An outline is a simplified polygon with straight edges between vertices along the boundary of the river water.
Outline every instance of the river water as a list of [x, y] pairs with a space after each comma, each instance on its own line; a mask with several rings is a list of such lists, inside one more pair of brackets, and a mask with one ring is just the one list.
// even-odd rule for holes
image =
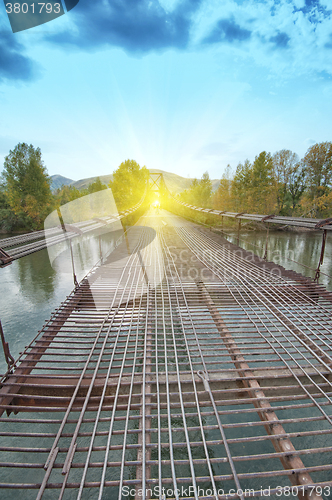
[[[297, 232], [269, 231], [267, 259], [276, 263], [288, 269], [292, 270], [309, 277], [314, 278], [316, 269], [320, 258], [322, 242], [322, 232]], [[266, 240], [266, 231], [241, 231], [240, 236], [239, 243], [237, 243], [237, 232], [227, 232], [227, 239], [232, 243], [237, 244], [243, 248], [253, 252], [262, 257], [264, 256]], [[325, 251], [323, 265], [321, 265], [319, 283], [325, 286], [328, 290], [332, 291], [332, 234], [328, 234], [325, 247]]]

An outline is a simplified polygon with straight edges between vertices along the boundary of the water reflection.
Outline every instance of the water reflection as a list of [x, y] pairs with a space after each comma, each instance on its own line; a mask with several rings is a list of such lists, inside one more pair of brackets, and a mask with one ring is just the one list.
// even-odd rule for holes
[[[319, 261], [321, 251], [322, 239], [322, 232], [305, 232], [297, 233], [293, 232], [269, 231], [267, 259], [281, 265], [287, 269], [293, 270], [306, 276], [314, 278], [316, 269]], [[266, 231], [242, 231], [240, 234], [239, 246], [245, 249], [253, 252], [262, 257], [264, 256], [266, 237]], [[326, 242], [324, 261], [321, 267], [321, 274], [319, 282], [332, 292], [332, 278], [322, 273], [332, 276], [332, 234], [328, 234]], [[231, 242], [237, 244], [237, 232], [228, 232], [227, 239]]]
[[49, 260], [47, 252], [36, 252], [38, 253], [31, 254], [29, 259], [24, 258], [18, 259], [17, 266], [17, 283], [19, 284], [20, 292], [30, 300], [35, 305], [41, 304], [53, 297], [56, 284], [56, 271], [52, 267]]
[[[1, 288], [0, 316], [6, 340], [9, 344], [11, 353], [15, 359], [24, 348], [33, 338], [54, 309], [63, 301], [73, 288], [73, 281], [70, 275], [59, 276], [52, 268], [49, 261], [47, 250], [42, 250], [12, 262], [9, 266], [0, 270]], [[5, 373], [7, 366], [0, 345], [0, 373]]]

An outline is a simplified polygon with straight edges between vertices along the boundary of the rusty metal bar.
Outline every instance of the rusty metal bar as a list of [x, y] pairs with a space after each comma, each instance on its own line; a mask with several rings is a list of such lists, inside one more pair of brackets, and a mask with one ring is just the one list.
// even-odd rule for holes
[[121, 220], [126, 216], [133, 213], [141, 207], [145, 197], [145, 193], [139, 203], [129, 209], [118, 214], [110, 214], [102, 219], [97, 217], [92, 220], [70, 224], [64, 224], [61, 215], [60, 208], [58, 210], [61, 226], [48, 229], [11, 237], [0, 240], [1, 245], [5, 248], [10, 249], [8, 254], [0, 247], [0, 268], [10, 264], [13, 261], [51, 246], [66, 241], [71, 244], [71, 239], [83, 234], [102, 228], [106, 225]]
[[10, 353], [8, 341], [7, 343], [5, 340], [4, 334], [1, 321], [0, 319], [0, 333], [2, 345], [5, 357], [6, 362], [8, 367], [8, 371], [11, 371], [14, 366], [15, 368], [15, 361], [13, 357], [12, 357]]
[[[296, 451], [291, 441], [286, 437], [286, 433], [271, 405], [266, 399], [265, 394], [246, 361], [241, 351], [236, 344], [218, 310], [202, 282], [198, 282], [197, 286], [209, 310], [221, 336], [225, 341], [226, 346], [240, 375], [247, 377], [243, 382], [245, 387], [249, 388], [249, 394], [253, 399], [253, 404], [259, 409], [264, 411], [259, 411], [259, 417], [268, 424], [265, 428], [269, 434], [276, 437], [272, 442], [277, 452], [283, 455], [279, 457], [285, 469], [305, 469], [303, 462], [294, 452]], [[305, 485], [313, 483], [312, 479], [308, 473], [293, 474], [290, 478], [293, 485]], [[298, 497], [306, 500], [312, 499], [317, 500], [322, 496], [314, 494], [310, 496], [308, 492]], [[241, 372], [244, 368], [245, 373]]]
[[[246, 487], [253, 491], [250, 497], [262, 497], [261, 485], [270, 486], [270, 495], [280, 493], [276, 486], [296, 488], [300, 498], [318, 498], [332, 490], [330, 454], [332, 449], [332, 347], [331, 296], [322, 288], [291, 273], [276, 273], [270, 264], [257, 258], [250, 261], [248, 253], [218, 241], [218, 236], [162, 211], [157, 217], [152, 214], [144, 217], [137, 243], [138, 252], [128, 255], [124, 267], [115, 259], [94, 270], [92, 283], [83, 285], [60, 307], [20, 358], [14, 374], [8, 374], [0, 393], [1, 409], [12, 411], [10, 417], [0, 417], [0, 487], [16, 494], [17, 500], [50, 497], [84, 499], [88, 496], [119, 498], [129, 489], [132, 497], [149, 498], [165, 498], [167, 489], [172, 489], [173, 498], [230, 500], [230, 489], [240, 490], [231, 498], [247, 498]], [[125, 238], [116, 251], [128, 253]], [[158, 235], [152, 242], [149, 227], [153, 227]], [[181, 494], [181, 488], [191, 489], [189, 496]], [[78, 304], [69, 310], [75, 296]], [[94, 296], [101, 300], [96, 310]]]
[[322, 244], [320, 257], [316, 271], [314, 281], [318, 282], [320, 274], [320, 268], [323, 263], [324, 258], [325, 248], [326, 243], [327, 233], [326, 229], [324, 229], [322, 237]]
[[265, 247], [263, 259], [266, 260], [267, 260], [268, 246], [269, 230], [269, 223], [267, 223], [267, 229], [266, 236]]
[[5, 266], [11, 264], [13, 258], [1, 248], [0, 249], [0, 265], [4, 267]]

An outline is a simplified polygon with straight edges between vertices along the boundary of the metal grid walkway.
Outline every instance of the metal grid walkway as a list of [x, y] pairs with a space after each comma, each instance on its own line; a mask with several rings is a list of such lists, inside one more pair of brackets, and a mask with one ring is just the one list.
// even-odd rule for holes
[[129, 254], [124, 258], [128, 241], [114, 251], [108, 262], [96, 269], [59, 308], [19, 359], [16, 370], [4, 380], [0, 392], [0, 432], [1, 488], [6, 488], [5, 498], [43, 499], [184, 498], [203, 499], [260, 497], [264, 489], [276, 497], [300, 494], [299, 498], [330, 498], [332, 490], [332, 386], [331, 325], [332, 297], [319, 286], [294, 279], [295, 273], [281, 275], [244, 251], [235, 252], [231, 245], [219, 243], [182, 219], [164, 212], [143, 218], [142, 230], [134, 231]]

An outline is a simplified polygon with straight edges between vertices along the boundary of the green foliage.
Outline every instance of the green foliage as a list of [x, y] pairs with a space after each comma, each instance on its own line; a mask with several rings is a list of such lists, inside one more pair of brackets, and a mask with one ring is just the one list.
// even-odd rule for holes
[[9, 209], [10, 207], [8, 201], [6, 192], [4, 179], [0, 180], [0, 209]]
[[[235, 175], [231, 177], [229, 164], [222, 177], [217, 191], [213, 194], [212, 205], [217, 210], [265, 214], [296, 215], [310, 215], [314, 217], [327, 217], [332, 215], [332, 142], [317, 143], [309, 148], [304, 158], [300, 161], [296, 154], [289, 150], [281, 150], [272, 155], [265, 151], [261, 152], [251, 164], [249, 160], [238, 164]], [[206, 196], [200, 196], [203, 182], [196, 179], [191, 184], [190, 188], [180, 193], [180, 200], [199, 207], [209, 207], [212, 201]]]
[[27, 220], [32, 229], [40, 227], [41, 223], [51, 210], [53, 199], [50, 188], [50, 179], [47, 174], [47, 171], [42, 161], [40, 149], [24, 143], [19, 143], [5, 158], [3, 174], [6, 201], [11, 211], [21, 220]]
[[65, 185], [60, 188], [56, 190], [55, 195], [56, 205], [59, 206], [63, 205], [83, 196], [86, 193], [84, 193], [73, 186], [67, 185]]
[[209, 176], [208, 172], [205, 172], [200, 180], [194, 179], [188, 189], [180, 193], [180, 199], [185, 202], [198, 207], [210, 207], [211, 202], [212, 188], [212, 183]]
[[228, 165], [225, 172], [222, 176], [218, 188], [213, 197], [213, 206], [218, 208], [223, 211], [232, 211], [233, 208], [231, 188], [232, 189], [231, 169], [230, 165]]
[[232, 183], [231, 190], [231, 196], [233, 200], [233, 204], [234, 210], [239, 211], [249, 211], [250, 201], [249, 197], [250, 195], [252, 166], [248, 159], [243, 164], [239, 163], [236, 169], [236, 172]]
[[109, 187], [112, 189], [113, 195], [119, 211], [122, 211], [128, 209], [138, 203], [144, 194], [149, 176], [149, 172], [144, 165], [142, 168], [136, 161], [127, 159], [124, 163], [123, 161], [118, 168], [113, 174], [113, 180], [109, 182]]
[[322, 143], [315, 144], [309, 148], [303, 160], [307, 170], [309, 193], [312, 199], [325, 195], [328, 195], [331, 189], [332, 179], [332, 142], [324, 142]]
[[[303, 160], [299, 161], [290, 172], [289, 179], [288, 187], [289, 197], [291, 201], [291, 211], [294, 211], [299, 204], [300, 200], [302, 196], [305, 191], [307, 184], [307, 172], [303, 162]], [[282, 215], [284, 213], [281, 211]], [[288, 211], [285, 215], [287, 215]]]
[[272, 158], [269, 152], [262, 151], [255, 159], [253, 165], [247, 159], [244, 164], [237, 165], [236, 173], [233, 180], [231, 188], [231, 196], [233, 199], [233, 209], [240, 212], [248, 212], [269, 213], [273, 210], [275, 203], [275, 196], [273, 188], [273, 169]]
[[101, 182], [99, 177], [92, 183], [90, 183], [86, 189], [80, 189], [80, 190], [73, 186], [69, 185], [64, 185], [60, 188], [56, 190], [55, 195], [56, 205], [59, 206], [63, 205], [81, 197], [89, 194], [97, 192], [102, 190], [107, 189], [107, 186]]
[[300, 161], [296, 154], [289, 150], [281, 150], [272, 155], [264, 151], [257, 156], [253, 164], [246, 160], [244, 164], [239, 163], [233, 180], [224, 175], [217, 192], [214, 197], [214, 208], [222, 210], [248, 212], [254, 212], [263, 214], [276, 213], [282, 215], [310, 215], [314, 217], [326, 217], [331, 216], [332, 178], [332, 142], [316, 144], [309, 148], [304, 158]]
[[31, 222], [27, 215], [22, 212], [20, 214], [16, 214], [9, 208], [0, 208], [0, 229], [4, 231], [9, 233], [17, 229], [27, 230], [31, 227]]
[[289, 150], [280, 150], [274, 154], [272, 158], [273, 164], [273, 173], [277, 199], [277, 212], [282, 215], [288, 215], [297, 205], [301, 196], [305, 190], [306, 184], [305, 171], [303, 163], [296, 154]]
[[101, 182], [100, 178], [98, 176], [95, 182], [91, 183], [90, 183], [87, 189], [88, 194], [94, 193], [103, 190], [107, 189], [107, 186]]
[[256, 211], [264, 214], [274, 212], [275, 200], [275, 192], [273, 188], [273, 166], [271, 154], [264, 151], [263, 150], [255, 159], [252, 170], [251, 195], [252, 204], [255, 206]]

